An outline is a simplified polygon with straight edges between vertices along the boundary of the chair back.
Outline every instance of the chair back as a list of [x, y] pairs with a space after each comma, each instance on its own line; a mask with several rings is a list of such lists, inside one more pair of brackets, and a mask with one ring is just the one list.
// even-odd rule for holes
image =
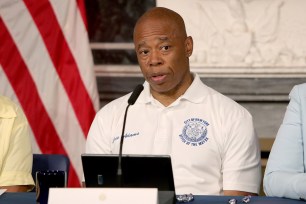
[[[37, 171], [54, 170], [58, 170], [65, 171], [67, 175], [67, 179], [68, 179], [69, 169], [70, 162], [68, 156], [60, 154], [33, 154], [33, 158], [32, 175], [33, 178], [35, 183], [36, 183], [36, 173]], [[35, 191], [35, 189], [32, 190]]]

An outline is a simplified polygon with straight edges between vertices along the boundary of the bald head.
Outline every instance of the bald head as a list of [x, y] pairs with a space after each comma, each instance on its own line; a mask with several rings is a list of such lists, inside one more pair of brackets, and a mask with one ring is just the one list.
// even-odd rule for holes
[[166, 23], [167, 24], [172, 27], [173, 27], [175, 33], [176, 32], [181, 37], [186, 38], [187, 36], [184, 21], [182, 17], [177, 13], [169, 9], [162, 7], [155, 7], [149, 10], [140, 17], [136, 23], [134, 30], [134, 40], [135, 38], [135, 34], [138, 32], [139, 28], [148, 23], [153, 21]]

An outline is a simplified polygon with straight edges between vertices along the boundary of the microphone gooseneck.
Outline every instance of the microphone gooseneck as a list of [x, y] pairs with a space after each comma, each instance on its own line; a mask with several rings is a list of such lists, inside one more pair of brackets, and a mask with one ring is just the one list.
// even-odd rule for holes
[[122, 152], [124, 137], [125, 128], [127, 113], [130, 106], [130, 105], [134, 105], [134, 104], [139, 96], [143, 89], [143, 85], [140, 84], [136, 86], [128, 100], [128, 104], [125, 111], [123, 123], [122, 132], [120, 140], [120, 146], [118, 160], [118, 167], [117, 174], [119, 177], [119, 186], [122, 186], [122, 182], [121, 178], [122, 174], [122, 167], [121, 163], [122, 157]]
[[142, 84], [140, 84], [136, 86], [133, 92], [128, 100], [128, 104], [130, 105], [134, 105], [134, 104], [142, 91], [143, 91], [144, 88]]

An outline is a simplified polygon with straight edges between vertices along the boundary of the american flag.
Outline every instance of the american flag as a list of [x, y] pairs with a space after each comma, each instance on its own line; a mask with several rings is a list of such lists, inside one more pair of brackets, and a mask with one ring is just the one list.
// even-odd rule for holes
[[28, 119], [31, 129], [33, 148], [33, 153], [58, 154], [65, 154], [69, 156], [71, 164], [69, 175], [68, 186], [80, 186], [82, 175], [81, 155], [84, 151], [86, 136], [94, 116], [99, 107], [99, 100], [91, 51], [89, 45], [86, 27], [84, 2], [76, 0], [0, 0], [0, 94], [11, 98], [21, 105]]

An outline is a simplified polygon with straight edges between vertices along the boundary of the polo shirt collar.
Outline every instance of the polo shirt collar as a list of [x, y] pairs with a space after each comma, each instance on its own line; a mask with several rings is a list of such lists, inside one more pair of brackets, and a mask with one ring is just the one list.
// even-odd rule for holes
[[[207, 86], [203, 84], [198, 74], [192, 72], [194, 79], [191, 85], [190, 86], [186, 91], [178, 100], [187, 100], [194, 103], [201, 103], [205, 97], [208, 93], [207, 88]], [[144, 86], [144, 90], [143, 91], [139, 97], [137, 101], [137, 103], [153, 103], [154, 99], [155, 100], [150, 92], [150, 86], [148, 82], [146, 80], [143, 85]]]

